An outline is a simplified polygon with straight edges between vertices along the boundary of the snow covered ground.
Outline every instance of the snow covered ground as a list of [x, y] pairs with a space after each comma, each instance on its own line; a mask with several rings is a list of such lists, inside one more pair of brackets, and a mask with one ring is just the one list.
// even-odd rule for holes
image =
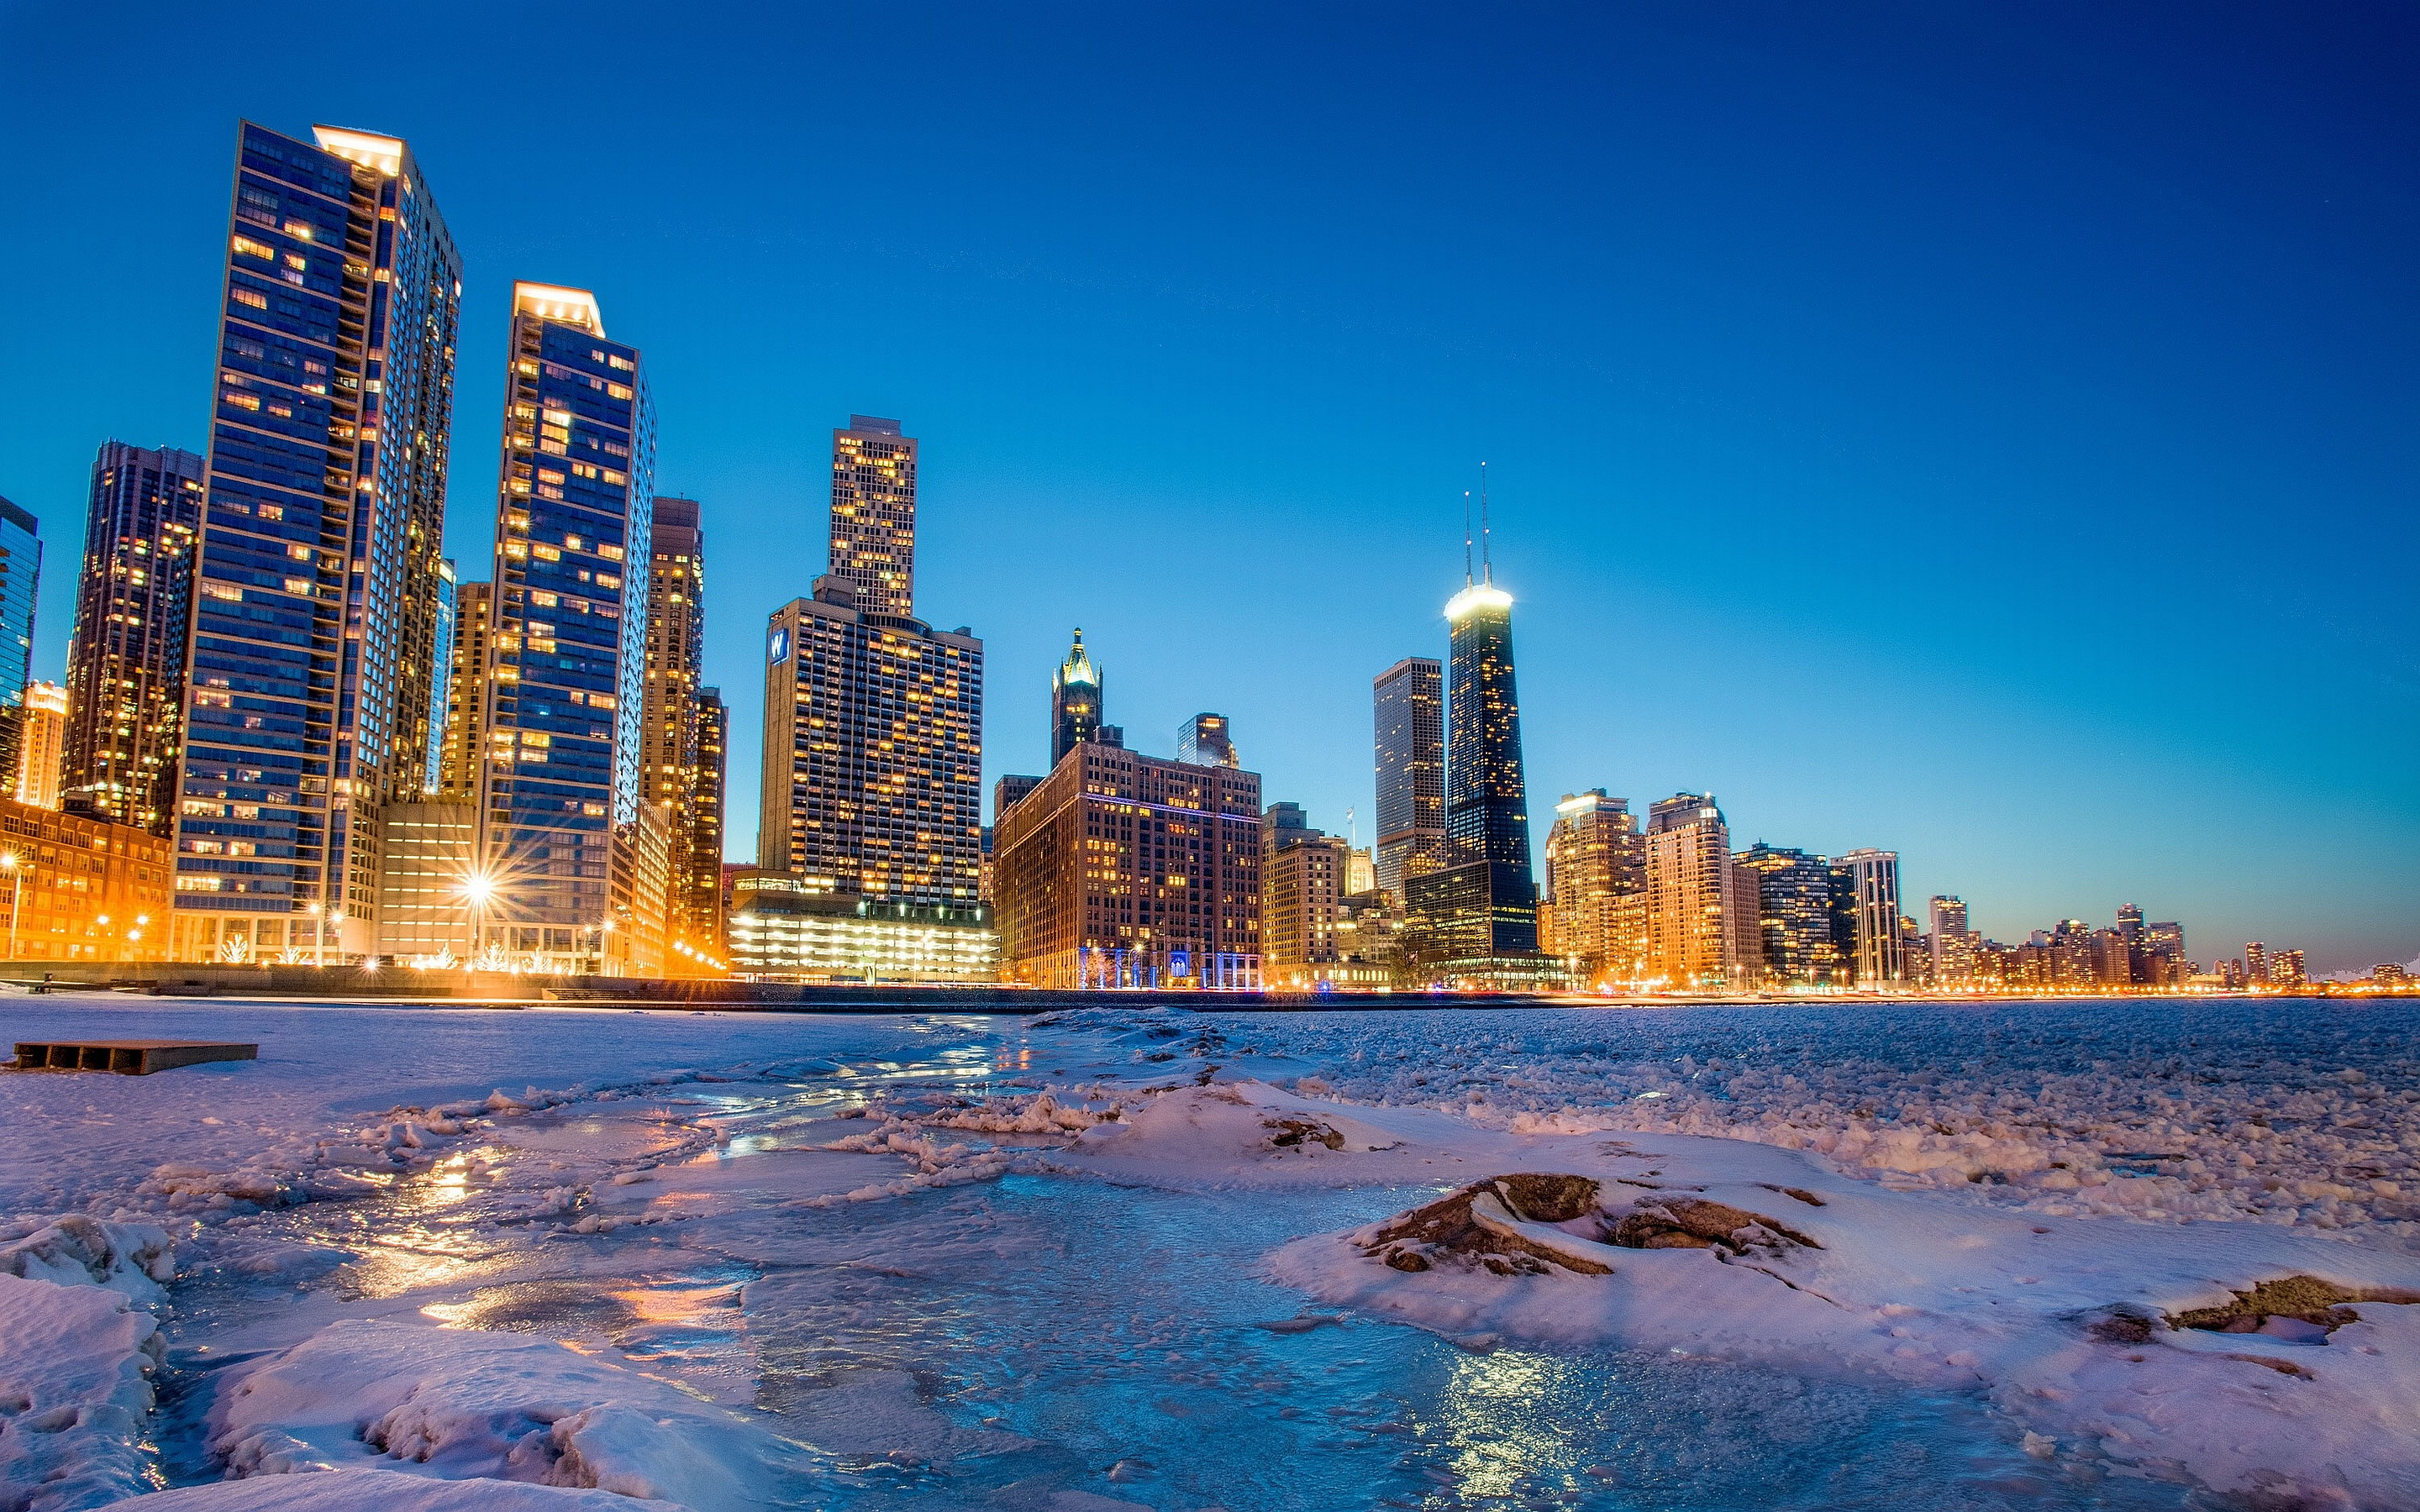
[[1108, 1007], [1038, 1020], [133, 1001], [100, 995], [0, 1001], [8, 1035], [257, 1039], [263, 1057], [138, 1078], [37, 1072], [0, 1083], [0, 1512], [112, 1505], [188, 1509], [1008, 1508], [2131, 1506], [2420, 1506], [2420, 1013], [2385, 1005], [2085, 1003], [1216, 1015]]

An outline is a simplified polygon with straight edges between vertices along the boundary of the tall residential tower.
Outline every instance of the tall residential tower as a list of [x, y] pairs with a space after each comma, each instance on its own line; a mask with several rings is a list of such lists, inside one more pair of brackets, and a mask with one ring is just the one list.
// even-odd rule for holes
[[480, 865], [494, 880], [481, 948], [499, 947], [513, 961], [550, 970], [599, 970], [615, 952], [606, 936], [639, 926], [660, 934], [660, 921], [619, 918], [614, 904], [617, 830], [640, 825], [639, 761], [653, 503], [654, 419], [638, 347], [608, 338], [597, 298], [585, 290], [518, 282], [513, 290], [495, 540], [480, 783]]
[[137, 825], [165, 840], [174, 825], [195, 534], [200, 521], [206, 463], [200, 455], [171, 448], [147, 449], [106, 441], [94, 463], [86, 532], [68, 666], [69, 712], [62, 776], [62, 806], [71, 812]]
[[1441, 869], [1447, 862], [1443, 666], [1435, 658], [1408, 656], [1373, 680], [1376, 784], [1374, 878], [1376, 888], [1401, 899], [1405, 879]]
[[374, 945], [380, 806], [420, 793], [425, 768], [461, 266], [433, 196], [404, 142], [390, 136], [318, 126], [308, 143], [247, 122], [240, 126], [207, 480], [194, 580], [177, 837], [174, 959], [230, 957], [325, 939], [331, 951], [366, 955]]

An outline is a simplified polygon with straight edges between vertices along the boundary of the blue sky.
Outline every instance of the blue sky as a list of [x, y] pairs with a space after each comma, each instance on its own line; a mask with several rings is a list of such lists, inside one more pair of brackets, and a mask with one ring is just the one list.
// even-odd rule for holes
[[644, 347], [661, 414], [660, 490], [702, 497], [710, 535], [709, 670], [735, 707], [733, 848], [752, 850], [763, 617], [820, 571], [828, 430], [852, 411], [901, 417], [923, 443], [920, 609], [988, 641], [987, 778], [1045, 760], [1047, 669], [1080, 623], [1131, 744], [1163, 753], [1195, 710], [1231, 714], [1247, 764], [1332, 830], [1370, 806], [1369, 677], [1404, 654], [1443, 654], [1442, 602], [1460, 582], [1460, 496], [1483, 458], [1496, 480], [1497, 579], [1513, 592], [1526, 737], [1540, 834], [1559, 793], [1597, 785], [1634, 801], [1712, 789], [1742, 842], [1898, 848], [1910, 897], [1954, 890], [1998, 937], [2131, 902], [2186, 923], [2204, 961], [2258, 936], [2336, 968], [2420, 954], [2420, 627], [2412, 591], [2420, 432], [2420, 12], [2399, 5], [810, 6], [672, 16], [658, 6], [309, 8], [0, 5], [0, 491], [41, 517], [51, 550], [37, 671], [62, 669], [87, 467], [102, 439], [201, 447], [235, 122], [359, 125], [412, 142], [467, 263], [448, 542], [472, 578], [487, 573], [508, 285], [520, 277], [596, 288], [613, 334]]

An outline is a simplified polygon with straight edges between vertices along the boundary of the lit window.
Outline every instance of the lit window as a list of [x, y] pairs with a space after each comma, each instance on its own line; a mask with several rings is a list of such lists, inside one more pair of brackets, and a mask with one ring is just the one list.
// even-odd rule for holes
[[238, 236], [233, 239], [233, 249], [237, 254], [273, 260], [275, 254], [271, 247], [245, 237]]
[[238, 302], [253, 308], [266, 309], [268, 303], [266, 296], [256, 291], [238, 286], [231, 291], [231, 297]]

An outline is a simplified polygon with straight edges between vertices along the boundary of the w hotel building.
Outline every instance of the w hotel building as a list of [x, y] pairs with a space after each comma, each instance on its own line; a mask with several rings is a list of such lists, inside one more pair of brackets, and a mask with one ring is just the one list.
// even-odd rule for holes
[[426, 766], [460, 268], [427, 183], [402, 141], [321, 126], [306, 143], [246, 122], [240, 128], [225, 278], [212, 427], [195, 553], [176, 833], [173, 957], [192, 961], [294, 945], [332, 918], [326, 948], [358, 955], [373, 949], [380, 806], [420, 792]]
[[758, 867], [795, 877], [810, 891], [857, 894], [880, 902], [975, 907], [982, 863], [980, 801], [983, 645], [966, 627], [940, 633], [913, 616], [917, 442], [891, 420], [853, 415], [847, 428], [834, 432], [829, 572], [815, 579], [812, 594], [775, 610], [768, 622]]

